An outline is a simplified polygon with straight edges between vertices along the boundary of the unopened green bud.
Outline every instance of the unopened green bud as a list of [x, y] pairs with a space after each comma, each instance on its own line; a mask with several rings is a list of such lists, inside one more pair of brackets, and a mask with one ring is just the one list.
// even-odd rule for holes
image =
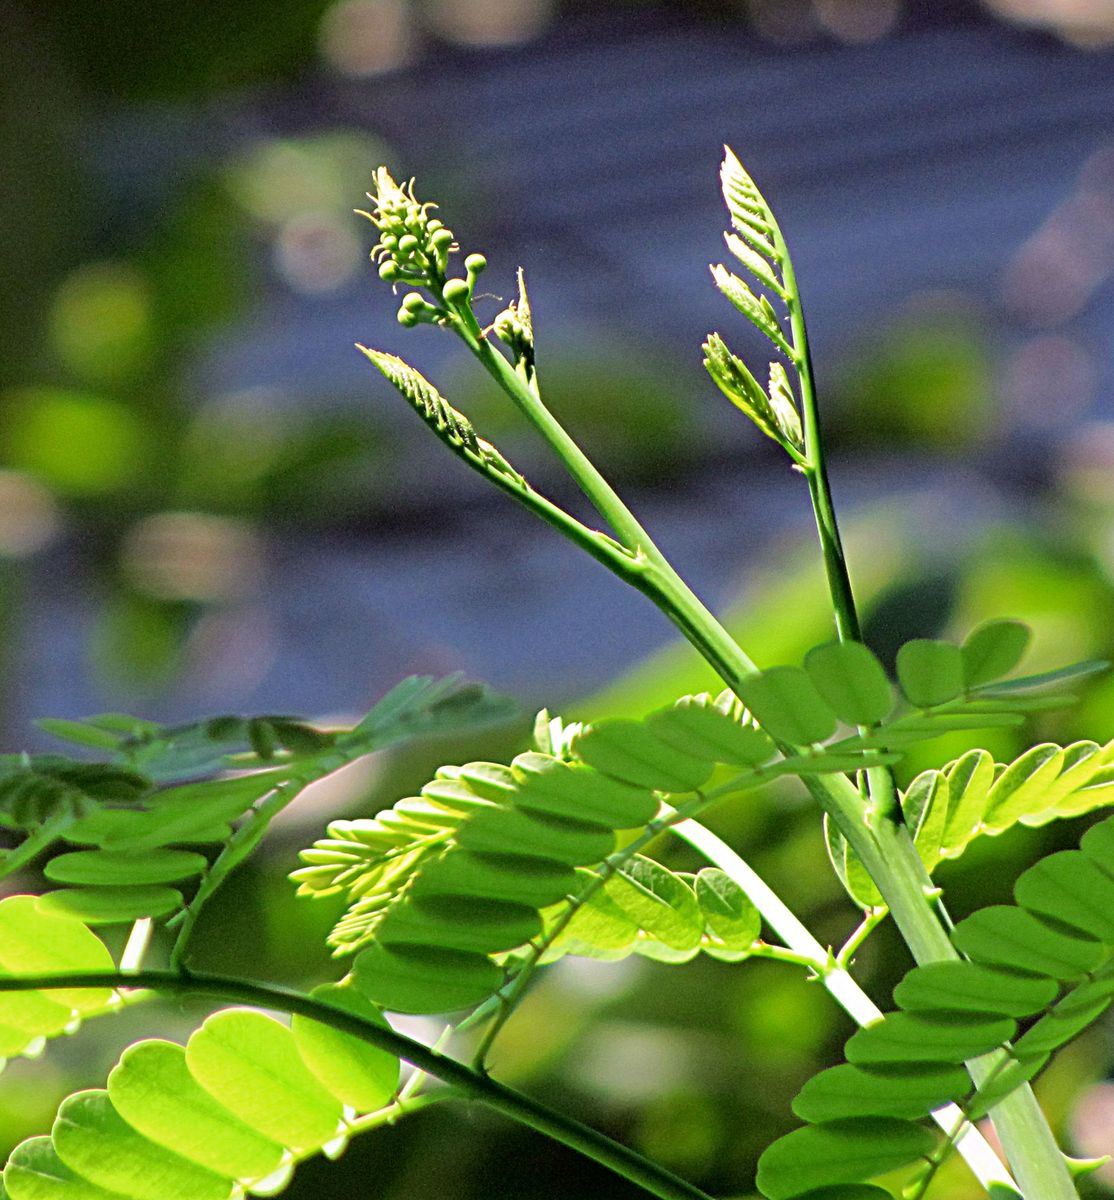
[[407, 328], [413, 328], [420, 322], [416, 313], [403, 307], [398, 310], [397, 317], [399, 324]]
[[466, 280], [460, 279], [452, 279], [447, 281], [442, 290], [442, 294], [445, 301], [450, 304], [465, 302], [470, 296], [471, 290]]
[[430, 245], [436, 249], [447, 248], [453, 242], [453, 235], [451, 231], [442, 227], [435, 231], [430, 238]]
[[409, 255], [419, 247], [419, 241], [417, 237], [412, 234], [405, 234], [398, 240], [397, 247], [399, 254], [405, 256]]
[[477, 253], [472, 253], [465, 260], [464, 265], [469, 274], [478, 275], [487, 267], [487, 261], [484, 255]]
[[440, 219], [435, 218], [428, 221], [426, 228], [429, 233], [433, 233], [443, 228], [443, 223]]
[[402, 300], [401, 305], [404, 310], [415, 312], [426, 306], [426, 302], [421, 294], [417, 292], [410, 292]]
[[392, 282], [397, 279], [400, 273], [398, 265], [393, 260], [386, 260], [379, 268], [378, 273], [381, 279], [388, 282]]
[[389, 250], [393, 250], [397, 247], [398, 241], [397, 237], [392, 234], [385, 234], [380, 239], [382, 246]]

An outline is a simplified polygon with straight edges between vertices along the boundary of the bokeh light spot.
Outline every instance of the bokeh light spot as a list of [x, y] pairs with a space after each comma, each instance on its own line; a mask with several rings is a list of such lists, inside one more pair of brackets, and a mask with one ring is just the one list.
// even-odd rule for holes
[[326, 61], [342, 74], [357, 77], [370, 77], [401, 67], [408, 61], [412, 50], [413, 37], [408, 5], [402, 0], [340, 0], [328, 10], [322, 21], [320, 37], [321, 52]]
[[284, 279], [293, 289], [307, 293], [319, 293], [334, 290], [351, 277], [362, 264], [361, 246], [351, 220], [342, 220], [337, 214], [315, 212], [299, 215], [286, 222], [280, 230], [275, 250], [277, 268]]
[[127, 377], [145, 362], [151, 350], [151, 308], [148, 288], [141, 274], [132, 266], [118, 263], [96, 263], [83, 266], [66, 278], [56, 294], [50, 318], [50, 335], [56, 352], [66, 367], [82, 378], [91, 382], [110, 381]]
[[139, 474], [146, 456], [147, 438], [141, 423], [129, 409], [115, 400], [75, 391], [42, 387], [21, 389], [7, 396], [7, 419], [4, 440], [9, 464], [31, 472], [64, 494], [78, 496], [98, 495], [125, 487]]
[[547, 26], [553, 14], [553, 0], [430, 0], [426, 5], [427, 20], [433, 30], [448, 40], [468, 45], [485, 46], [522, 44], [539, 35]]
[[867, 43], [881, 39], [893, 31], [901, 15], [901, 0], [813, 0], [813, 7], [817, 21], [828, 32], [841, 41], [853, 44]]
[[359, 199], [363, 194], [374, 165], [386, 159], [390, 153], [381, 141], [362, 132], [344, 129], [296, 139], [270, 139], [259, 142], [232, 167], [229, 174], [229, 185], [234, 197], [249, 214], [261, 221], [278, 226], [307, 213], [332, 212], [350, 215], [352, 198]]
[[244, 522], [230, 518], [194, 512], [165, 512], [152, 515], [138, 522], [127, 535], [122, 550], [122, 561], [125, 572], [140, 591], [161, 600], [224, 601], [241, 597], [255, 589], [261, 568], [262, 548], [254, 531]]
[[52, 495], [46, 487], [30, 475], [18, 471], [0, 470], [0, 554], [10, 557], [24, 557], [35, 553], [49, 545], [60, 531], [61, 525], [60, 513]]

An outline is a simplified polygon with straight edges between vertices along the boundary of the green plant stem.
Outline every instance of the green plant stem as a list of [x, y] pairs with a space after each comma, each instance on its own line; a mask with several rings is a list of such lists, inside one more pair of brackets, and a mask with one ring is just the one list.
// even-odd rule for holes
[[49, 820], [29, 833], [27, 837], [17, 846], [5, 852], [0, 858], [0, 879], [4, 879], [18, 870], [28, 865], [41, 853], [53, 845], [76, 820], [75, 816], [68, 812]]
[[184, 996], [208, 996], [307, 1017], [393, 1054], [451, 1086], [460, 1096], [480, 1103], [576, 1151], [662, 1200], [712, 1200], [707, 1194], [625, 1146], [515, 1090], [409, 1037], [292, 990], [214, 974], [182, 974], [164, 971], [144, 970], [133, 972], [68, 973], [21, 977], [0, 977], [0, 992], [78, 988], [149, 988], [158, 992]]
[[[874, 848], [865, 856], [853, 837], [848, 837], [886, 901], [909, 948], [920, 964], [959, 958], [929, 901], [932, 886], [903, 821], [892, 773], [885, 767], [869, 771], [870, 817]], [[805, 450], [809, 465], [806, 472], [839, 638], [861, 641], [861, 629], [829, 485], [804, 313], [788, 249], [775, 221], [772, 232], [780, 254], [801, 395]], [[1030, 1088], [1026, 1084], [993, 1108], [992, 1117], [1027, 1200], [1074, 1200], [1078, 1196], [1062, 1155]], [[991, 1055], [967, 1064], [977, 1085], [994, 1069]]]
[[[693, 819], [685, 819], [672, 826], [671, 831], [698, 851], [705, 859], [725, 872], [745, 893], [767, 924], [796, 956], [810, 967], [827, 991], [858, 1025], [865, 1026], [878, 1020], [884, 1015], [849, 972], [813, 935], [785, 903], [738, 853], [708, 828]], [[967, 1125], [956, 1140], [956, 1148], [984, 1189], [1010, 1189], [1017, 1195], [1017, 1185], [990, 1145], [977, 1129]], [[934, 1111], [931, 1116], [946, 1133], [951, 1133], [964, 1118], [959, 1106], [948, 1104]]]
[[599, 513], [605, 518], [620, 541], [632, 551], [652, 544], [647, 534], [615, 491], [579, 446], [541, 401], [536, 389], [529, 386], [504, 355], [494, 348], [490, 341], [482, 335], [469, 308], [466, 312], [472, 328], [462, 321], [458, 327], [460, 335], [482, 364], [535, 427], [565, 465], [578, 485]]
[[233, 833], [202, 879], [200, 886], [182, 913], [180, 927], [169, 956], [171, 967], [176, 970], [182, 967], [192, 936], [203, 909], [229, 876], [255, 849], [264, 837], [271, 822], [315, 778], [321, 777], [336, 768], [332, 765], [308, 777], [296, 776], [283, 781], [257, 806], [250, 809], [243, 823]]
[[[469, 308], [465, 320], [456, 321], [456, 328], [475, 355], [548, 442], [593, 504], [636, 558], [619, 576], [649, 597], [733, 689], [757, 667], [682, 580], [612, 488], [543, 404], [539, 395], [482, 336]], [[869, 871], [915, 959], [922, 964], [959, 958], [929, 900], [933, 888], [901, 819], [892, 778], [878, 777], [869, 813], [857, 791], [844, 776], [807, 776], [803, 780], [808, 791], [835, 823]], [[992, 1113], [1006, 1152], [1027, 1200], [1079, 1200], [1061, 1153], [1027, 1084], [996, 1105]], [[821, 502], [818, 523], [839, 625], [850, 633], [859, 626], [826, 477], [810, 366], [809, 370], [810, 399], [802, 405], [814, 455], [812, 476]], [[798, 301], [791, 309], [791, 324], [804, 336], [803, 315]], [[797, 291], [790, 264], [784, 276], [788, 290]], [[805, 354], [798, 351], [796, 361], [808, 367], [807, 344]], [[983, 1068], [971, 1063], [976, 1083]]]

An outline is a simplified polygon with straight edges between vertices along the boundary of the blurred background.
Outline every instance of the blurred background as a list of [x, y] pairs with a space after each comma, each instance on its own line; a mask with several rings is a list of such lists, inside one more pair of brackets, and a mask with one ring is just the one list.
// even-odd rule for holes
[[[740, 353], [765, 352], [711, 287], [705, 264], [723, 257], [717, 171], [722, 142], [735, 146], [780, 216], [804, 287], [840, 506], [871, 643], [884, 657], [913, 635], [961, 635], [984, 616], [1020, 616], [1037, 629], [1033, 669], [1114, 649], [1114, 4], [1104, 0], [230, 0], [219, 4], [2, 0], [0, 228], [0, 725], [6, 749], [45, 747], [31, 719], [121, 709], [168, 722], [235, 710], [349, 718], [407, 673], [462, 670], [516, 697], [524, 720], [461, 744], [423, 745], [320, 790], [277, 828], [265, 856], [233, 880], [209, 915], [204, 965], [235, 971], [247, 952], [273, 978], [306, 983], [337, 975], [321, 946], [329, 905], [294, 901], [284, 875], [330, 816], [367, 813], [408, 793], [441, 762], [515, 753], [539, 704], [575, 717], [640, 712], [713, 682], [652, 608], [495, 494], [444, 450], [351, 346], [357, 340], [407, 356], [537, 485], [578, 506], [544, 451], [445, 334], [398, 327], [393, 299], [366, 262], [374, 231], [354, 215], [379, 161], [435, 200], [466, 250], [487, 253], [490, 316], [512, 297], [515, 266], [527, 269], [547, 399], [761, 664], [791, 661], [830, 633], [806, 495], [778, 452], [724, 401], [701, 369], [700, 340], [718, 328]], [[498, 1073], [629, 1142], [718, 1195], [747, 1196], [760, 1148], [792, 1124], [787, 1102], [803, 1080], [836, 1056], [849, 1028], [822, 992], [778, 964], [660, 966], [572, 961], [550, 972], [500, 1042]], [[444, 1108], [358, 1141], [341, 1161], [304, 1167], [289, 1196], [634, 1200], [639, 1193], [486, 1113]], [[713, 818], [829, 942], [840, 943], [856, 919], [826, 867], [815, 813], [793, 792], [762, 794]], [[155, 1028], [138, 1010], [6, 1070], [0, 1095], [0, 1144], [46, 1129], [61, 1094], [100, 1083], [123, 1043]], [[1061, 1054], [1038, 1088], [1075, 1154], [1114, 1152], [1114, 1024], [1108, 1021]], [[943, 872], [957, 911], [1001, 899], [1025, 862], [1080, 835], [1080, 824], [1016, 832]], [[1077, 711], [1041, 719], [1035, 737], [1114, 737], [1114, 678], [1091, 685]], [[862, 953], [861, 978], [880, 999], [906, 965], [884, 931]], [[198, 1010], [165, 1007], [158, 1030], [185, 1037]], [[957, 738], [927, 746], [906, 774], [972, 744]], [[959, 1168], [938, 1185], [953, 1200], [977, 1194]], [[1021, 742], [998, 732], [978, 740], [1005, 759]], [[1086, 1184], [1094, 1197], [1114, 1194], [1111, 1170]]]

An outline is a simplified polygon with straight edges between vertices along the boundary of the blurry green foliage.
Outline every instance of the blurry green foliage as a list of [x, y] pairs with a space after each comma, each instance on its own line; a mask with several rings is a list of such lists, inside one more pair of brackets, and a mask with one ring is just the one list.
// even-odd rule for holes
[[962, 296], [912, 306], [905, 315], [873, 329], [869, 341], [857, 346], [835, 381], [831, 425], [833, 437], [846, 445], [893, 446], [959, 454], [986, 438], [994, 422], [993, 361], [982, 321]]

